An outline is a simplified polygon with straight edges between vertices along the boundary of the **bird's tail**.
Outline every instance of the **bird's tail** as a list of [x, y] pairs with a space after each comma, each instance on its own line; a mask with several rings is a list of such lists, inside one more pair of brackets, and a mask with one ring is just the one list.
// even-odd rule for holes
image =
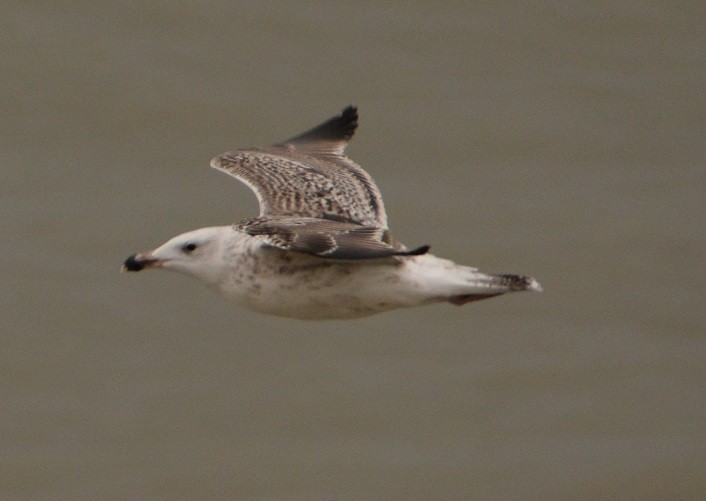
[[428, 294], [436, 301], [446, 301], [459, 305], [500, 295], [508, 292], [523, 291], [529, 291], [542, 292], [542, 287], [533, 277], [511, 274], [490, 274], [482, 272], [475, 268], [456, 264], [450, 261], [427, 254], [415, 258], [410, 265], [415, 266], [414, 274], [419, 280]]
[[463, 294], [451, 295], [446, 301], [458, 305], [462, 305], [471, 302], [496, 296], [507, 292], [524, 291], [528, 290], [538, 292], [543, 290], [540, 284], [534, 278], [526, 276], [510, 274], [503, 274], [495, 275], [476, 272], [477, 278], [474, 279], [472, 284], [473, 292]]

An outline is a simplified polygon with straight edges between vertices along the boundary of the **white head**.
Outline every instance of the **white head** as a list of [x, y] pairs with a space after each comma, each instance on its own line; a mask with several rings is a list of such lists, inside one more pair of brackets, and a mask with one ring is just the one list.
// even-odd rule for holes
[[228, 237], [232, 237], [234, 230], [229, 226], [222, 226], [197, 229], [174, 237], [155, 250], [132, 255], [123, 263], [122, 271], [138, 271], [149, 268], [162, 268], [179, 272], [195, 277], [209, 284], [215, 284], [218, 280], [226, 265], [222, 257]]

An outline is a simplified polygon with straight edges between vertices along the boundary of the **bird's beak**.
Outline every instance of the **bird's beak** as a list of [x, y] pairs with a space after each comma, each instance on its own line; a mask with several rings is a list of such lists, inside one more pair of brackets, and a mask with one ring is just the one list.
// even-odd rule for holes
[[146, 268], [150, 268], [161, 267], [165, 260], [154, 258], [151, 252], [147, 252], [145, 253], [141, 253], [135, 254], [127, 258], [122, 266], [121, 270], [122, 272], [129, 271], [139, 271]]

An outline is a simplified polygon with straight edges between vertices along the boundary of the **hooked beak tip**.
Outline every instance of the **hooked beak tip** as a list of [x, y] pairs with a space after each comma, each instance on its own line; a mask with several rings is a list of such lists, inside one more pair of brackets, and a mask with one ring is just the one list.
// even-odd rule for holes
[[121, 272], [125, 272], [132, 271], [136, 272], [141, 270], [145, 268], [157, 266], [162, 262], [157, 259], [149, 257], [149, 254], [133, 254], [125, 260], [121, 268]]

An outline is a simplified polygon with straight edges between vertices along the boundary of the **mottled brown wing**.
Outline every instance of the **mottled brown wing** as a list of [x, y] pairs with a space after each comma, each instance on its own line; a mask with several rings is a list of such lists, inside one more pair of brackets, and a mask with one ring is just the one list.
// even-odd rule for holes
[[238, 150], [221, 155], [211, 160], [211, 166], [235, 177], [251, 188], [257, 196], [260, 206], [260, 216], [299, 216], [349, 221], [365, 225], [387, 228], [387, 219], [381, 195], [372, 178], [359, 166], [343, 155], [345, 148], [356, 128], [358, 116], [356, 108], [348, 107], [338, 116], [334, 117], [302, 134], [270, 147]]
[[380, 258], [392, 256], [417, 255], [426, 253], [430, 246], [422, 246], [412, 250], [408, 250], [392, 241], [388, 230], [379, 227], [365, 226], [353, 223], [312, 218], [284, 217], [266, 217], [253, 219], [234, 225], [235, 229], [257, 238], [271, 246], [290, 251], [294, 251], [325, 258], [351, 260]]

